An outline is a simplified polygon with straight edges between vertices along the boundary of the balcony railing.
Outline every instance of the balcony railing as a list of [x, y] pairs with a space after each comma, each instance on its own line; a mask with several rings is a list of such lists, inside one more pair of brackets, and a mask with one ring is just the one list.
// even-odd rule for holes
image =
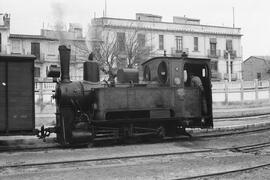
[[[237, 73], [232, 73], [231, 76], [231, 80], [233, 81], [237, 80]], [[229, 74], [228, 73], [224, 73], [224, 79], [227, 80], [229, 79]]]
[[[224, 58], [227, 59], [228, 59], [228, 53], [230, 53], [230, 59], [234, 59], [237, 58], [237, 51], [235, 50], [224, 50]], [[227, 53], [227, 51], [228, 51], [228, 52]]]
[[[40, 53], [38, 58], [38, 56], [37, 55], [35, 62], [38, 63], [43, 63], [45, 60], [45, 54], [44, 53]], [[30, 53], [32, 52], [26, 52], [25, 55], [34, 55]]]
[[189, 53], [189, 49], [188, 48], [184, 48], [180, 50], [181, 49], [171, 48], [171, 55], [174, 56], [182, 56], [183, 52], [184, 53], [188, 54]]
[[218, 81], [222, 79], [222, 77], [221, 73], [216, 71], [212, 71], [211, 73], [211, 77], [212, 81]]
[[221, 50], [212, 50], [208, 49], [208, 57], [211, 58], [219, 58], [221, 55]]

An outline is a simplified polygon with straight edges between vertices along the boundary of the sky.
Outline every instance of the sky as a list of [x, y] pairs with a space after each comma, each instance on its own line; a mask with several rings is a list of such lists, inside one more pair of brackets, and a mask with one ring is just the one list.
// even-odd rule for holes
[[[270, 55], [270, 9], [270, 0], [182, 0], [106, 0], [107, 8], [106, 13], [108, 17], [135, 19], [135, 13], [148, 13], [162, 16], [162, 21], [168, 22], [172, 22], [173, 16], [184, 16], [201, 20], [201, 24], [222, 26], [233, 27], [233, 9], [234, 7], [235, 27], [241, 28], [242, 37], [243, 57], [244, 60], [250, 56], [255, 55], [262, 55], [260, 56]], [[83, 25], [85, 32], [87, 31], [87, 24], [90, 23], [92, 18], [97, 17], [102, 17], [105, 9], [105, 0], [0, 0], [0, 13], [6, 13], [11, 14], [11, 33], [22, 34], [40, 34], [41, 27], [49, 28], [54, 26], [60, 20], [67, 24], [71, 22], [80, 23]]]

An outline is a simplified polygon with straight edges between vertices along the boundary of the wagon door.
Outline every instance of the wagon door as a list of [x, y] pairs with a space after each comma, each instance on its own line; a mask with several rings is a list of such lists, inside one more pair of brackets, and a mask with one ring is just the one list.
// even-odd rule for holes
[[28, 61], [24, 61], [23, 63], [18, 61], [10, 62], [9, 61], [8, 68], [8, 108], [9, 130], [12, 131], [24, 130], [25, 131], [31, 131], [34, 127], [34, 114], [33, 108], [34, 104], [33, 97], [33, 89], [34, 91], [33, 82], [33, 69], [32, 64], [34, 62]]
[[34, 78], [33, 74], [34, 62], [34, 56], [27, 56], [5, 55], [0, 55], [0, 134], [4, 134], [9, 135], [18, 133], [23, 134], [32, 134], [35, 127], [34, 116]]

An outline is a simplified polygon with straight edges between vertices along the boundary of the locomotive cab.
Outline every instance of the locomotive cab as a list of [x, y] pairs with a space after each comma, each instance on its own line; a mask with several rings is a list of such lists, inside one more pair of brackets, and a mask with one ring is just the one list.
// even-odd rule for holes
[[[205, 128], [213, 128], [212, 109], [212, 101], [211, 82], [210, 59], [200, 58], [192, 58], [185, 56], [181, 57], [159, 57], [153, 58], [143, 63], [143, 69], [144, 81], [151, 83], [152, 82], [157, 82], [160, 87], [165, 87], [172, 88], [174, 93], [174, 100], [171, 107], [175, 117], [181, 121], [180, 125], [184, 127]], [[203, 92], [200, 88], [192, 86], [192, 76], [194, 76], [201, 81]]]

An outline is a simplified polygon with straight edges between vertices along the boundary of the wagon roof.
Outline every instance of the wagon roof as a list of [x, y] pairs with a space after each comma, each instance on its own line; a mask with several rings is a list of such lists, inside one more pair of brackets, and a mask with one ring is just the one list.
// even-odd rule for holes
[[12, 54], [0, 54], [0, 60], [34, 60], [37, 58], [33, 55], [28, 55]]

